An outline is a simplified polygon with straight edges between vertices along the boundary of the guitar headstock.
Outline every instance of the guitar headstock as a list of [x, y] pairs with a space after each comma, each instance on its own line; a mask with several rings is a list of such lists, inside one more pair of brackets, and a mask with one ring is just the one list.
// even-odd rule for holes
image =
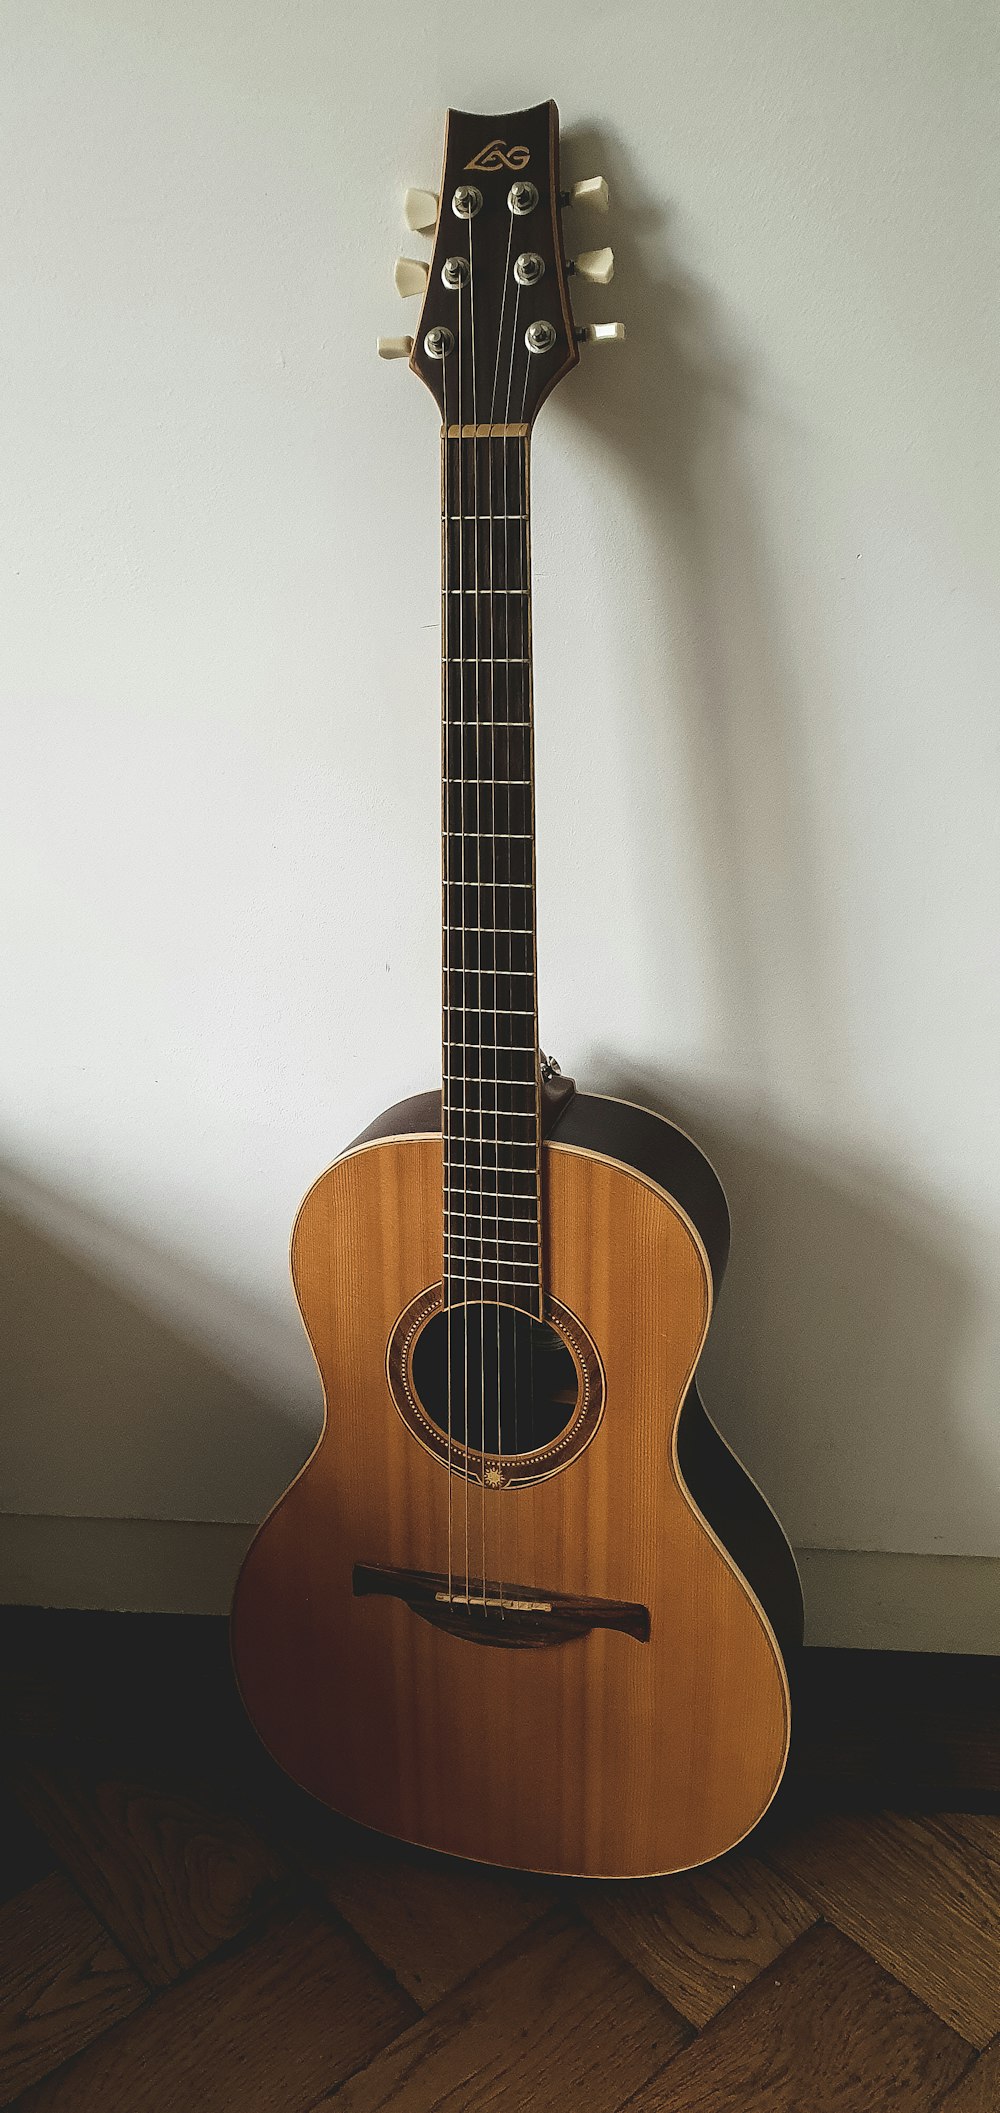
[[382, 357], [404, 356], [432, 392], [445, 426], [530, 426], [544, 398], [578, 361], [580, 341], [625, 336], [619, 323], [577, 330], [569, 303], [569, 279], [573, 272], [605, 285], [613, 273], [611, 250], [591, 251], [568, 265], [563, 246], [562, 211], [569, 204], [588, 204], [606, 212], [609, 194], [602, 178], [591, 179], [560, 191], [558, 111], [552, 101], [525, 111], [491, 118], [453, 110], [448, 113], [441, 192], [408, 191], [404, 210], [409, 227], [432, 236], [430, 264], [406, 257], [396, 260], [396, 286], [403, 296], [423, 294], [415, 337], [378, 340]]

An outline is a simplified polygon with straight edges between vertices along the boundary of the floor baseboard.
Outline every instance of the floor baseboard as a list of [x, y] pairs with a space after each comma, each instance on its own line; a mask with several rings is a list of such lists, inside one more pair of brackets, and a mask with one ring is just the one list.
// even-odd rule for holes
[[806, 1644], [832, 1647], [992, 1655], [1000, 1652], [1000, 1558], [804, 1548], [796, 1552], [806, 1605]]
[[[251, 1524], [139, 1519], [103, 1519], [6, 1515], [0, 1519], [0, 1604], [135, 1612], [222, 1614], [228, 1610], [238, 1569], [255, 1530]], [[802, 1548], [796, 1552], [806, 1599], [806, 1644], [838, 1648], [980, 1654], [1000, 1653], [1000, 1558]]]
[[256, 1529], [252, 1525], [212, 1522], [7, 1515], [0, 1519], [0, 1603], [18, 1606], [174, 1614], [220, 1614], [228, 1611], [239, 1566]]

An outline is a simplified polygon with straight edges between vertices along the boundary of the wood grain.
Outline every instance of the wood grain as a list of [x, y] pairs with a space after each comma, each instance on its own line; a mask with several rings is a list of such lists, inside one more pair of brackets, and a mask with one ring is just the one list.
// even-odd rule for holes
[[477, 2113], [614, 2113], [684, 2042], [688, 2029], [660, 1999], [589, 1931], [555, 1917], [533, 1930], [524, 1943], [499, 1959], [403, 2035], [328, 2101], [333, 2113], [383, 2113], [396, 2106], [408, 2113], [432, 2113], [443, 2107]]
[[146, 2001], [148, 1992], [69, 1881], [60, 1874], [48, 1877], [0, 1909], [0, 2103], [4, 2104]]
[[309, 1869], [318, 1879], [327, 1898], [425, 2010], [514, 1938], [522, 1935], [552, 1904], [552, 1889], [537, 1880], [459, 1864], [390, 1843], [344, 1823], [336, 1850], [309, 1859]]
[[773, 1846], [768, 1858], [814, 1898], [828, 1918], [868, 1951], [974, 2046], [983, 2047], [1000, 2028], [1000, 1820], [968, 1818], [955, 1820], [890, 1815], [831, 1816]]
[[969, 2047], [837, 1931], [818, 1925], [801, 1939], [630, 2102], [629, 2113], [755, 2113], [930, 2113], [969, 2062]]
[[940, 2113], [1000, 2113], [1000, 2043], [996, 2043], [976, 2060], [954, 2088], [941, 2102]]
[[192, 1797], [112, 1779], [96, 1779], [68, 1767], [57, 1770], [35, 1766], [18, 1784], [22, 1802], [130, 1959], [151, 1985], [164, 1985], [191, 1968], [239, 1932], [271, 1903], [286, 1874], [280, 1859], [240, 1817]]
[[213, 1961], [191, 1980], [176, 1984], [130, 2025], [112, 2031], [89, 2052], [26, 2094], [18, 2113], [162, 2113], [292, 2113], [302, 2113], [408, 2023], [415, 2008], [354, 1939], [306, 1912], [275, 1926], [249, 1950]]
[[569, 1469], [515, 1492], [471, 1494], [471, 1555], [486, 1539], [486, 1570], [554, 1591], [640, 1603], [651, 1611], [650, 1643], [603, 1631], [550, 1650], [485, 1650], [435, 1630], [394, 1599], [354, 1599], [350, 1582], [355, 1562], [437, 1571], [447, 1567], [449, 1474], [406, 1431], [385, 1385], [385, 1350], [399, 1312], [441, 1273], [441, 1140], [417, 1137], [369, 1145], [344, 1157], [319, 1181], [300, 1213], [293, 1250], [295, 1281], [330, 1403], [329, 1424], [315, 1455], [255, 1540], [237, 1586], [233, 1633], [239, 1685], [265, 1743], [294, 1779], [335, 1808], [390, 1834], [480, 1860], [539, 1871], [630, 1877], [700, 1863], [739, 1840], [769, 1801], [784, 1763], [788, 1715], [784, 1672], [767, 1621], [686, 1496], [671, 1454], [671, 1433], [707, 1323], [711, 1295], [704, 1253], [686, 1221], [650, 1183], [588, 1152], [545, 1145], [546, 1288], [589, 1328], [605, 1368], [608, 1407], [594, 1441]]
[[589, 1885], [575, 1889], [575, 1906], [692, 2024], [701, 2027], [814, 1923], [818, 1913], [777, 1874], [751, 1854], [738, 1851], [701, 1871], [624, 1885]]
[[[13, 1738], [21, 1773], [37, 1771], [74, 1791], [66, 1848], [106, 1871], [111, 1896], [121, 1892], [120, 1840], [92, 1793], [96, 1782], [126, 1783], [150, 1802], [178, 1801], [178, 1876], [164, 1826], [156, 1830], [168, 1873], [153, 1859], [140, 1874], [142, 1942], [157, 1944], [155, 1909], [170, 1926], [191, 1883], [184, 1875], [192, 1824], [216, 1835], [227, 1814], [238, 1824], [251, 1780], [264, 1794], [257, 1812], [274, 1868], [313, 1898], [310, 1911], [292, 1915], [284, 1896], [234, 1880], [229, 1919], [246, 1909], [245, 1929], [151, 1997], [65, 1875], [29, 1886], [0, 1915], [0, 1970], [9, 1998], [0, 2012], [0, 2086], [25, 2088], [19, 2107], [75, 2113], [186, 2113], [193, 2107], [308, 2113], [320, 2102], [342, 2113], [348, 2094], [407, 2113], [442, 2096], [449, 2113], [568, 2113], [568, 2108], [709, 2113], [975, 2113], [1000, 2113], [1000, 2035], [982, 2055], [851, 1940], [827, 1924], [794, 1937], [796, 1915], [819, 1912], [815, 1895], [797, 1910], [794, 1895], [806, 1883], [766, 1864], [817, 1833], [792, 1800], [783, 1817], [714, 1867], [636, 1886], [555, 1885], [428, 1857], [339, 1821], [272, 1770], [252, 1768], [253, 1735], [242, 1711], [234, 1711], [223, 1625], [0, 1611], [0, 1712], [31, 1666], [53, 1709], [40, 1744], [34, 1717]], [[871, 1862], [871, 1887], [898, 1922], [904, 1873], [911, 1920], [950, 1976], [972, 1930], [979, 1982], [1000, 1979], [1000, 1936], [982, 1923], [976, 1886], [1000, 1898], [994, 1859], [998, 1821], [978, 1813], [902, 1824], [911, 1847], [886, 1853], [886, 1819], [854, 1812], [846, 1839], [846, 1881], [852, 1891]], [[844, 1753], [864, 1747], [875, 1681], [861, 1653], [853, 1701], [841, 1657], [829, 1690], [830, 1731]], [[948, 1693], [976, 1699], [964, 1669], [929, 1662], [925, 1675], [940, 1680], [936, 1738], [943, 1737]], [[19, 1857], [16, 1817], [8, 1812], [14, 1885], [55, 1852], [35, 1835]], [[1000, 1752], [1000, 1717], [978, 1708], [978, 1768]], [[947, 1857], [911, 1868], [913, 1826], [929, 1827]], [[907, 1700], [916, 1687], [909, 1665], [880, 1660], [883, 1687]], [[215, 1789], [193, 1792], [193, 1759], [207, 1737]], [[828, 1654], [814, 1654], [810, 1676], [817, 1706]], [[366, 1935], [378, 1959], [340, 1922], [341, 1911]], [[384, 1961], [409, 1984], [422, 2009], [390, 1978]], [[51, 1726], [58, 1721], [64, 1750], [56, 1766]], [[837, 1856], [829, 1847], [824, 1882], [835, 1883]], [[679, 2011], [708, 2023], [696, 2036]]]

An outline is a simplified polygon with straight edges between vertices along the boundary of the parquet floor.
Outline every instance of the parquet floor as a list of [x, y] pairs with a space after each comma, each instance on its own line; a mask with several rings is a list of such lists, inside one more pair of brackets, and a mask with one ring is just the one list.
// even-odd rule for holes
[[334, 1821], [285, 1784], [257, 1747], [233, 1693], [223, 1624], [208, 1621], [10, 1612], [0, 1615], [4, 1788], [0, 1812], [0, 2101], [33, 2113], [385, 2113], [570, 2113], [931, 2113], [1000, 2113], [1000, 1681], [993, 1662], [807, 1653], [800, 1672], [799, 1741], [787, 1791], [755, 1839], [711, 1869], [630, 1886], [562, 1885], [452, 1864], [405, 1850]]

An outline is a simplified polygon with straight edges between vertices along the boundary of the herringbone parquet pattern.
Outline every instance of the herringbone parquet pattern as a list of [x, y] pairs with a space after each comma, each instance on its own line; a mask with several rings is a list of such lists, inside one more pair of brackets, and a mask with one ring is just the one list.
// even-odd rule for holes
[[710, 1869], [635, 1886], [559, 1885], [422, 1857], [334, 1821], [285, 1784], [257, 1747], [234, 1696], [222, 1623], [10, 1612], [0, 1617], [5, 1789], [0, 1815], [0, 2103], [50, 2113], [385, 2113], [570, 2113], [932, 2113], [1000, 2113], [1000, 1692], [991, 1663], [807, 1653], [800, 1676], [800, 1738], [787, 1792], [754, 1840]]

